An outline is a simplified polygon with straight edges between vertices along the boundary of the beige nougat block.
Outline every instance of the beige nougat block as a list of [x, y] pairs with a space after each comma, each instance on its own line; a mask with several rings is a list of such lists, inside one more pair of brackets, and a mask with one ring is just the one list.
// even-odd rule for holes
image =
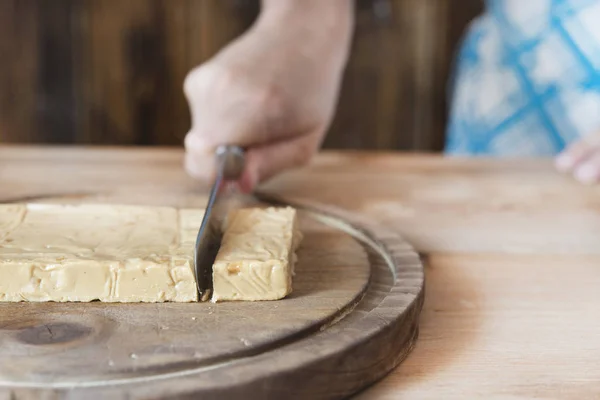
[[302, 238], [298, 226], [296, 210], [290, 207], [282, 208], [250, 208], [233, 211], [228, 217], [225, 225], [222, 244], [213, 266], [213, 301], [237, 300], [244, 301], [279, 300], [291, 293], [293, 270], [296, 256], [295, 252]]
[[0, 205], [0, 301], [89, 301], [98, 300], [106, 302], [186, 302], [197, 301], [197, 292], [193, 266], [194, 243], [186, 222], [201, 220], [203, 210], [179, 210], [168, 207], [150, 207], [99, 205], [66, 206], [62, 205]]

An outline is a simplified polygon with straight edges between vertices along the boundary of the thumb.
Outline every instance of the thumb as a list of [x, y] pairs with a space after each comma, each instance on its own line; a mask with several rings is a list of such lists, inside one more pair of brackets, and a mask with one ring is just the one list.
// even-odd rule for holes
[[308, 164], [317, 151], [320, 144], [319, 139], [319, 135], [311, 134], [296, 137], [289, 139], [272, 142], [261, 145], [248, 148], [246, 154], [246, 169], [240, 183], [243, 188], [247, 191], [251, 190], [260, 183], [265, 181], [286, 170]]

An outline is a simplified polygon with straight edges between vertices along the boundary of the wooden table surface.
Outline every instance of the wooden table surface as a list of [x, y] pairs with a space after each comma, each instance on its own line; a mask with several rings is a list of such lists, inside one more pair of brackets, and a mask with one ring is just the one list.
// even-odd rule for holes
[[[426, 262], [426, 297], [419, 342], [410, 357], [388, 377], [359, 395], [359, 399], [442, 399], [484, 398], [491, 399], [591, 399], [600, 396], [600, 196], [600, 186], [583, 186], [553, 171], [550, 160], [457, 160], [434, 156], [363, 153], [322, 153], [309, 168], [284, 174], [262, 188], [281, 195], [331, 204], [368, 216], [403, 233], [423, 255]], [[127, 192], [137, 193], [127, 201], [149, 204], [203, 205], [206, 190], [186, 176], [182, 169], [182, 151], [175, 149], [83, 149], [16, 147], [0, 147], [0, 201], [43, 195], [90, 195], [106, 202]]]

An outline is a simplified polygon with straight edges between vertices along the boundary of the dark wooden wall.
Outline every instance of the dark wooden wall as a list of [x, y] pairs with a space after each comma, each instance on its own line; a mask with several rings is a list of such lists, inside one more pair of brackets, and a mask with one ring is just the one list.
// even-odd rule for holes
[[[189, 69], [201, 63], [249, 26], [259, 11], [257, 0], [0, 0], [0, 142], [166, 145], [180, 145], [189, 126], [189, 113], [182, 91], [182, 82]], [[458, 41], [468, 21], [480, 11], [481, 0], [357, 0], [357, 24], [351, 60], [345, 76], [339, 107], [325, 146], [332, 148], [364, 148], [418, 150], [438, 150], [442, 147], [446, 108], [446, 85], [449, 68]]]

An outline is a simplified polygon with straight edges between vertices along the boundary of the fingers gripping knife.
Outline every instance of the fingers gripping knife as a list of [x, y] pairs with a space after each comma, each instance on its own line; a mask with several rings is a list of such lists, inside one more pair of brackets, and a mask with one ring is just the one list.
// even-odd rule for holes
[[244, 170], [245, 164], [244, 150], [237, 146], [224, 146], [217, 147], [216, 154], [216, 177], [210, 193], [207, 207], [197, 237], [194, 257], [195, 271], [198, 291], [200, 301], [206, 301], [210, 299], [212, 288], [212, 266], [217, 255], [222, 238], [221, 225], [225, 216], [226, 209], [224, 205], [228, 183], [237, 181], [241, 176]]

